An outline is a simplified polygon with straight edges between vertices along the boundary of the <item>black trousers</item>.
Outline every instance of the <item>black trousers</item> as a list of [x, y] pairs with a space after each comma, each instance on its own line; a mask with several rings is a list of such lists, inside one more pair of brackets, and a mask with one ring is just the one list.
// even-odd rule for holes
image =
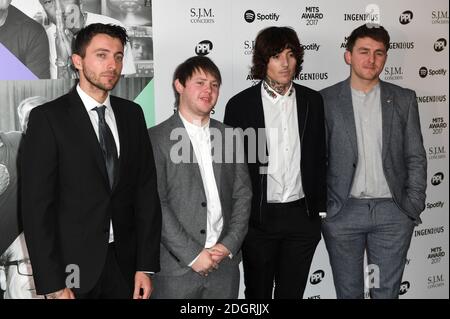
[[321, 237], [320, 230], [321, 222], [319, 216], [309, 217], [306, 212], [305, 202], [303, 198], [297, 201], [288, 203], [268, 204], [267, 212], [263, 218], [263, 224], [257, 228], [250, 226], [242, 248], [245, 288], [245, 295], [247, 299], [271, 299], [274, 287], [274, 299], [301, 299], [305, 289], [313, 256]]
[[116, 257], [115, 244], [111, 242], [108, 246], [107, 256], [104, 267], [99, 279], [93, 289], [86, 293], [80, 294], [74, 291], [76, 299], [131, 299], [133, 291], [132, 288], [123, 275], [119, 267]]

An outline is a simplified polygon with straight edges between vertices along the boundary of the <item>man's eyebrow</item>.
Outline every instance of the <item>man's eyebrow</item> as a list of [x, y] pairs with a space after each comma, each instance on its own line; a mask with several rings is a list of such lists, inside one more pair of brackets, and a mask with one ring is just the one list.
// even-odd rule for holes
[[[112, 52], [111, 50], [104, 48], [99, 48], [95, 50], [93, 51], [95, 52]], [[119, 54], [124, 55], [124, 52], [122, 51], [118, 51], [113, 54], [115, 55]]]

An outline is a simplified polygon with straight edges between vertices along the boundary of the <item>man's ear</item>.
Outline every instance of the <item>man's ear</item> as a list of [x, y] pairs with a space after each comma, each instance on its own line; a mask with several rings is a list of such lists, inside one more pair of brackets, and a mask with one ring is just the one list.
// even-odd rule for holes
[[176, 90], [179, 94], [182, 94], [184, 90], [185, 87], [183, 86], [179, 80], [180, 79], [176, 79], [174, 82], [174, 86]]
[[352, 53], [350, 51], [346, 50], [345, 49], [344, 57], [346, 64], [351, 65], [351, 57]]
[[80, 55], [76, 54], [72, 54], [71, 59], [72, 59], [72, 63], [76, 70], [82, 70], [82, 57]]

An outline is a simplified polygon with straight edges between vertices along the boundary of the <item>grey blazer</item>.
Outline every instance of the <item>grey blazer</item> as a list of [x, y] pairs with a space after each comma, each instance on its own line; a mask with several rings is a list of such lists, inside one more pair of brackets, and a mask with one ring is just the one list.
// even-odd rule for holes
[[[427, 161], [420, 127], [420, 123], [415, 92], [390, 83], [380, 81], [382, 113], [382, 163], [385, 176], [394, 201], [400, 209], [418, 224], [422, 222], [419, 216], [425, 207], [427, 179]], [[328, 214], [327, 218], [331, 218], [340, 212], [349, 197], [358, 158], [356, 131], [350, 84], [350, 78], [321, 91], [324, 101], [327, 136], [328, 158], [327, 182], [328, 188]]]
[[[158, 189], [160, 196], [163, 220], [161, 244], [161, 270], [160, 275], [169, 275], [174, 276], [181, 275], [192, 269], [188, 266], [202, 250], [206, 241], [207, 213], [206, 197], [198, 164], [189, 137], [180, 117], [177, 112], [167, 120], [156, 126], [149, 129], [156, 164]], [[238, 163], [225, 163], [215, 162], [213, 157], [213, 168], [220, 198], [223, 217], [223, 229], [218, 241], [230, 250], [233, 255], [232, 262], [240, 263], [240, 247], [247, 232], [250, 213], [252, 192], [247, 166], [244, 162]], [[169, 155], [180, 147], [182, 141], [188, 141], [188, 146], [190, 157], [189, 162], [174, 163]], [[225, 125], [211, 118], [210, 129], [218, 129], [225, 138]], [[220, 148], [212, 150], [222, 152], [223, 162], [226, 152], [223, 139]], [[236, 140], [241, 146], [234, 148], [243, 150], [242, 146], [243, 142], [241, 136]], [[171, 133], [174, 135], [171, 140]]]

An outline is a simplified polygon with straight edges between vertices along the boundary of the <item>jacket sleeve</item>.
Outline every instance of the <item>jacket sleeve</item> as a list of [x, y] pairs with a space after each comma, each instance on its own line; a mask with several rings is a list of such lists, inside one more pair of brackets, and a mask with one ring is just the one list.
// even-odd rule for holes
[[318, 200], [317, 202], [318, 206], [317, 208], [319, 212], [327, 212], [327, 148], [326, 131], [324, 111], [324, 104], [322, 96], [319, 93], [317, 96], [317, 101], [315, 106], [317, 110], [317, 134], [317, 148], [316, 152], [317, 156], [317, 163], [318, 167], [317, 176], [318, 179], [316, 192]]
[[247, 165], [244, 160], [244, 155], [243, 136], [239, 134], [236, 139], [235, 160], [235, 169], [232, 193], [232, 210], [227, 232], [220, 242], [229, 249], [233, 256], [237, 254], [248, 231], [248, 225], [251, 209], [252, 189], [250, 177], [248, 171]]
[[33, 269], [33, 273], [37, 294], [43, 294], [52, 293], [65, 287], [65, 269], [62, 263], [58, 244], [59, 240], [57, 232], [57, 212], [58, 170], [58, 151], [54, 132], [42, 108], [36, 108], [30, 112], [27, 132], [21, 150], [21, 191], [22, 217], [25, 236]]
[[427, 182], [427, 164], [426, 153], [423, 144], [423, 139], [421, 131], [417, 100], [414, 91], [410, 95], [409, 105], [404, 144], [404, 160], [407, 172], [407, 180], [405, 184], [405, 188], [406, 196], [410, 202], [414, 213], [418, 215], [425, 209], [426, 190]]
[[140, 136], [140, 149], [142, 153], [140, 157], [140, 167], [135, 202], [135, 220], [137, 232], [137, 259], [136, 261], [137, 271], [143, 271], [158, 272], [160, 269], [160, 250], [161, 228], [161, 208], [157, 185], [157, 175], [151, 142], [148, 135], [142, 110], [138, 106], [139, 112], [139, 121], [138, 121]]

